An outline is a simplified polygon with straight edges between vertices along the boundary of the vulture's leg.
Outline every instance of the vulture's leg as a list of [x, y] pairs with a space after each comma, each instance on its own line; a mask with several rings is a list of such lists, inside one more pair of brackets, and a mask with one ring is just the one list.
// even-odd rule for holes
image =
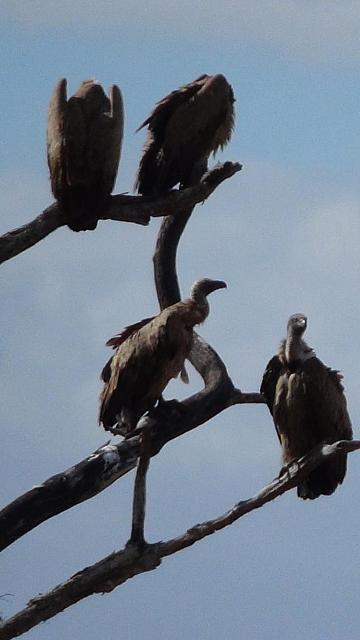
[[208, 169], [207, 159], [206, 157], [201, 159], [193, 165], [192, 170], [180, 186], [180, 188], [186, 188], [194, 185], [198, 183], [201, 179]]

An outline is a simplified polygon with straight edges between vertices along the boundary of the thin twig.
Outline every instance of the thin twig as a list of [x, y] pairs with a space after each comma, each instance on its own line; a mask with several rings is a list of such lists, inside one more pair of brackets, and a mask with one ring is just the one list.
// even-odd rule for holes
[[291, 466], [286, 474], [274, 480], [253, 497], [239, 502], [219, 517], [194, 525], [183, 534], [167, 541], [147, 545], [141, 549], [133, 545], [129, 545], [122, 550], [112, 554], [79, 572], [52, 590], [33, 599], [28, 603], [27, 607], [0, 625], [0, 640], [10, 640], [24, 633], [41, 622], [49, 619], [61, 611], [92, 594], [108, 592], [135, 576], [158, 567], [162, 558], [172, 555], [192, 545], [202, 539], [228, 526], [245, 515], [257, 509], [293, 488], [300, 482], [317, 466], [327, 459], [343, 453], [360, 450], [360, 441], [340, 441], [332, 444], [320, 445]]

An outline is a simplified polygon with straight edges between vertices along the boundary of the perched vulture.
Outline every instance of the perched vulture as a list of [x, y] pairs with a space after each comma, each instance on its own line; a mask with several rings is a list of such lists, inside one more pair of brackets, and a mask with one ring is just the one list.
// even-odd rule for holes
[[172, 92], [157, 103], [153, 111], [138, 129], [148, 126], [148, 134], [140, 164], [135, 186], [138, 192], [144, 195], [156, 195], [168, 190], [179, 183], [181, 187], [186, 187], [199, 180], [206, 170], [209, 155], [224, 147], [230, 139], [234, 125], [234, 96], [232, 88], [223, 75], [204, 75]]
[[117, 424], [122, 433], [129, 433], [134, 429], [141, 416], [156, 404], [171, 378], [175, 378], [182, 372], [185, 361], [192, 347], [194, 326], [203, 322], [209, 314], [208, 294], [220, 288], [226, 287], [226, 283], [218, 280], [203, 279], [194, 283], [191, 290], [190, 298], [165, 308], [159, 315], [144, 320], [126, 328], [122, 333], [109, 340], [107, 344], [115, 349], [115, 353], [105, 366], [101, 375], [104, 385], [100, 398], [99, 421], [107, 431]]
[[66, 88], [66, 79], [61, 79], [56, 86], [49, 105], [47, 136], [47, 152], [52, 191], [66, 217], [66, 223], [74, 231], [95, 229], [100, 216], [104, 211], [115, 182], [121, 150], [123, 131], [123, 103], [119, 88], [115, 85], [111, 87], [109, 99], [105, 94], [101, 86], [93, 80], [83, 81], [75, 94], [67, 101]]
[[[271, 359], [266, 368], [261, 387], [261, 391], [264, 395], [273, 418], [282, 449], [283, 461], [286, 465], [304, 455], [321, 442], [331, 443], [341, 439], [352, 440], [352, 430], [341, 379], [340, 373], [324, 365], [316, 356], [314, 350], [305, 343], [302, 337], [307, 325], [307, 319], [302, 313], [290, 316], [287, 327], [287, 338], [281, 343], [278, 353]], [[314, 499], [323, 494], [330, 495], [343, 480], [346, 472], [347, 455], [343, 454], [322, 463], [310, 473], [308, 477], [299, 484], [297, 490], [298, 496], [304, 499]]]

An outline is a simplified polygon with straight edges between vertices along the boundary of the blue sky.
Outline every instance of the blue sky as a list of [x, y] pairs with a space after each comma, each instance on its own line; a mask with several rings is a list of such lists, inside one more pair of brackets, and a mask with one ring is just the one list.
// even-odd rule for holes
[[[126, 112], [125, 137], [116, 191], [131, 191], [145, 134], [133, 132], [161, 96], [203, 73], [224, 73], [235, 89], [237, 120], [232, 142], [219, 158], [243, 162], [244, 170], [222, 186], [194, 214], [179, 249], [179, 272], [184, 295], [194, 280], [204, 276], [226, 279], [229, 288], [211, 296], [211, 314], [201, 333], [221, 354], [236, 385], [250, 392], [258, 389], [266, 362], [283, 336], [288, 316], [300, 310], [309, 316], [307, 339], [324, 362], [342, 370], [356, 437], [359, 419], [358, 346], [360, 260], [359, 123], [360, 8], [357, 2], [248, 0], [222, 3], [156, 2], [144, 3], [37, 0], [23, 2], [2, 0], [0, 7], [2, 122], [0, 171], [1, 233], [30, 220], [50, 203], [45, 150], [46, 107], [55, 82], [65, 75], [71, 93], [83, 78], [95, 77], [106, 87], [115, 82], [122, 88]], [[310, 638], [314, 640], [353, 640], [360, 628], [357, 566], [359, 562], [358, 459], [352, 454], [345, 483], [332, 497], [305, 504], [292, 492], [215, 536], [164, 562], [155, 572], [135, 578], [112, 594], [88, 599], [31, 632], [33, 638], [55, 640], [61, 637], [124, 639], [172, 638], [275, 640]], [[108, 355], [103, 343], [123, 326], [157, 311], [150, 262], [159, 222], [155, 220], [146, 228], [111, 222], [100, 222], [96, 233], [75, 234], [62, 228], [32, 249], [2, 266], [1, 415], [3, 426], [0, 496], [3, 505], [35, 484], [77, 462], [108, 438], [96, 425], [100, 371]], [[254, 494], [277, 474], [281, 459], [276, 436], [265, 406], [233, 407], [204, 426], [168, 445], [150, 465], [147, 528], [148, 540], [166, 539]], [[15, 594], [0, 605], [5, 617], [23, 606], [28, 599], [124, 544], [128, 534], [133, 476], [129, 475], [95, 498], [47, 522], [2, 553], [0, 592]], [[185, 397], [190, 389], [174, 381], [166, 396]], [[200, 381], [193, 372], [190, 390], [199, 389]]]

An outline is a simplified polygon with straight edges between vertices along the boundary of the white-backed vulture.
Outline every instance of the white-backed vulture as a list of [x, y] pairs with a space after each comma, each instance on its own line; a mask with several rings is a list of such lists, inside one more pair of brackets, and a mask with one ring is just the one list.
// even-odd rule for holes
[[[341, 379], [340, 373], [324, 365], [316, 356], [314, 350], [307, 345], [302, 338], [307, 325], [307, 318], [302, 314], [294, 314], [289, 319], [287, 327], [287, 338], [282, 341], [278, 353], [271, 359], [266, 368], [261, 387], [261, 391], [264, 395], [273, 418], [282, 449], [283, 463], [287, 465], [304, 455], [321, 442], [331, 443], [343, 439], [352, 440], [352, 430]], [[330, 460], [322, 463], [310, 473], [308, 477], [297, 486], [297, 495], [304, 499], [314, 499], [323, 494], [330, 495], [343, 480], [346, 472], [347, 454], [342, 454]]]
[[234, 94], [231, 86], [222, 74], [210, 76], [206, 74], [174, 91], [159, 101], [150, 115], [139, 128], [148, 126], [148, 134], [140, 163], [135, 186], [138, 192], [144, 195], [156, 195], [168, 190], [179, 183], [181, 187], [189, 186], [200, 179], [206, 170], [209, 155], [224, 147], [230, 139], [234, 124]]
[[207, 297], [212, 291], [226, 287], [226, 282], [204, 278], [194, 283], [189, 298], [166, 308], [155, 317], [146, 319], [128, 327], [120, 334], [109, 340], [107, 344], [115, 349], [115, 353], [105, 366], [101, 376], [104, 383], [100, 398], [99, 421], [107, 431], [117, 424], [123, 433], [129, 433], [134, 429], [141, 416], [156, 404], [171, 378], [176, 378], [183, 369], [185, 360], [190, 352], [193, 340], [193, 327], [203, 322], [210, 312]]
[[67, 100], [66, 79], [61, 79], [56, 86], [49, 105], [47, 135], [47, 153], [52, 192], [66, 217], [66, 223], [74, 231], [95, 229], [100, 215], [103, 213], [115, 182], [121, 150], [124, 114], [121, 92], [116, 85], [111, 87], [108, 98], [99, 84], [92, 80], [83, 81], [75, 94]]

